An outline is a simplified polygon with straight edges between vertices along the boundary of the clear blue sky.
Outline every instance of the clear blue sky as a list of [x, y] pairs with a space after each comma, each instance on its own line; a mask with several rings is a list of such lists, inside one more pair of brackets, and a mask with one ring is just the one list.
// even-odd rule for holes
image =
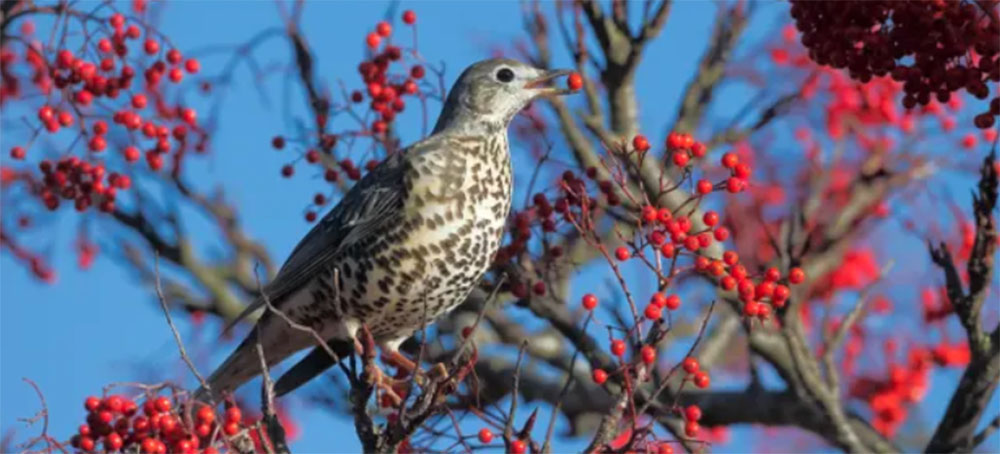
[[[103, 255], [89, 272], [75, 271], [75, 256], [68, 251], [74, 235], [74, 217], [62, 215], [52, 237], [32, 244], [51, 248], [59, 274], [58, 285], [40, 285], [6, 254], [0, 256], [3, 275], [0, 293], [0, 429], [17, 428], [20, 439], [37, 429], [25, 427], [15, 419], [30, 416], [40, 407], [37, 399], [20, 377], [33, 378], [45, 393], [51, 413], [51, 433], [68, 437], [83, 420], [82, 400], [109, 383], [139, 380], [179, 379], [192, 383], [179, 361], [173, 341], [148, 288], [136, 284], [129, 274]], [[206, 183], [220, 183], [240, 208], [244, 226], [279, 259], [284, 258], [309, 226], [302, 221], [302, 206], [318, 185], [310, 178], [281, 179], [277, 170], [290, 156], [273, 152], [268, 145], [272, 136], [290, 130], [282, 118], [280, 98], [285, 87], [281, 76], [267, 78], [263, 87], [271, 102], [263, 105], [246, 70], [239, 70], [226, 102], [214, 149], [194, 175]], [[464, 66], [487, 55], [492, 45], [504, 45], [522, 37], [518, 2], [442, 2], [404, 2], [401, 6], [418, 12], [420, 49], [430, 60], [447, 62], [449, 84]], [[701, 53], [715, 13], [714, 2], [677, 2], [663, 37], [651, 46], [637, 80], [642, 97], [642, 118], [655, 139], [672, 120], [677, 100]], [[358, 84], [354, 70], [363, 53], [363, 37], [385, 13], [389, 4], [381, 2], [327, 2], [307, 4], [302, 26], [315, 51], [318, 75], [333, 87], [340, 78], [353, 87]], [[210, 44], [240, 44], [266, 27], [280, 27], [274, 2], [216, 2], [170, 2], [163, 10], [162, 28], [183, 51], [194, 51]], [[294, 405], [304, 433], [292, 447], [295, 452], [351, 451], [359, 449], [350, 420]], [[786, 4], [767, 3], [748, 35], [753, 42], [773, 32], [776, 19], [785, 12]], [[288, 42], [278, 39], [263, 47], [255, 54], [262, 65], [288, 62]], [[201, 334], [182, 322], [182, 331], [190, 349], [203, 351], [218, 341], [211, 327]], [[925, 424], [934, 424], [950, 392], [932, 393]], [[404, 143], [419, 137], [417, 112], [408, 112], [402, 122]], [[934, 390], [945, 390], [958, 379], [954, 373], [935, 377]], [[202, 74], [217, 72], [223, 61], [220, 57], [202, 59]], [[731, 88], [721, 92], [735, 101], [747, 98], [746, 90]], [[952, 189], [964, 207], [967, 186], [955, 182]], [[560, 441], [563, 450], [579, 447], [580, 440]], [[4, 136], [1, 149], [8, 150], [11, 138]], [[740, 104], [734, 102], [717, 112], [730, 111]], [[737, 431], [736, 442], [746, 439]], [[296, 103], [301, 95], [295, 86]]]

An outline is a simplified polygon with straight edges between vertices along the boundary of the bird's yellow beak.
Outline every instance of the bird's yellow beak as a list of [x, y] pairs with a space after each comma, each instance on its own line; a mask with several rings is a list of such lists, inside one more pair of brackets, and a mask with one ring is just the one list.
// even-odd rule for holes
[[570, 94], [572, 90], [565, 88], [561, 88], [553, 85], [553, 81], [559, 77], [571, 74], [573, 70], [552, 70], [545, 72], [542, 76], [529, 80], [524, 86], [524, 88], [538, 91], [538, 95], [557, 95]]

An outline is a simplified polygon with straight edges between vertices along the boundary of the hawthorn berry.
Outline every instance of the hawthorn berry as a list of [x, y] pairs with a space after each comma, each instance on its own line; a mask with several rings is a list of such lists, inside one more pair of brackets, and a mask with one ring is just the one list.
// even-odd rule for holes
[[582, 306], [587, 310], [592, 310], [597, 307], [598, 301], [597, 297], [593, 294], [587, 293], [589, 294], [584, 295], [582, 299]]
[[583, 79], [581, 75], [577, 72], [573, 72], [568, 76], [567, 81], [567, 87], [572, 91], [579, 91], [583, 86]]
[[803, 270], [798, 267], [793, 267], [789, 272], [788, 279], [791, 284], [799, 284], [805, 281], [806, 276]]
[[510, 454], [524, 454], [526, 451], [526, 445], [524, 441], [520, 440], [515, 440], [510, 443], [510, 448], [509, 450]]
[[710, 378], [707, 372], [703, 371], [697, 371], [694, 376], [694, 382], [695, 386], [699, 388], [704, 389], [708, 388], [710, 384]]
[[200, 71], [200, 64], [199, 60], [195, 59], [189, 59], [185, 61], [184, 67], [186, 71], [190, 74], [194, 74]]
[[702, 412], [699, 406], [695, 405], [688, 405], [684, 410], [684, 414], [686, 419], [690, 421], [696, 421], [700, 420], [702, 416]]
[[677, 310], [681, 304], [681, 300], [679, 296], [675, 294], [672, 294], [666, 297], [665, 303], [665, 307], [670, 310]]
[[151, 55], [155, 54], [159, 52], [159, 44], [156, 40], [149, 38], [144, 43], [144, 50], [147, 54]]
[[605, 383], [608, 377], [607, 372], [602, 369], [595, 369], [592, 374], [592, 379], [596, 384], [601, 385]]
[[641, 357], [643, 362], [648, 365], [654, 363], [656, 359], [656, 349], [649, 345], [644, 345], [641, 349]]
[[686, 373], [691, 374], [696, 374], [699, 370], [699, 363], [695, 358], [691, 357], [687, 357], [682, 361], [682, 366]]
[[650, 304], [644, 309], [644, 314], [646, 318], [652, 321], [658, 320], [662, 318], [662, 307], [654, 304]]
[[622, 246], [617, 248], [615, 252], [616, 257], [619, 261], [623, 261], [627, 260], [631, 258], [631, 254], [626, 247]]
[[406, 24], [411, 25], [415, 23], [417, 18], [415, 12], [411, 10], [405, 10], [402, 15], [402, 21]]
[[688, 165], [689, 159], [689, 155], [687, 151], [681, 150], [677, 150], [672, 153], [672, 161], [675, 165], [679, 167], [684, 167]]
[[375, 32], [367, 33], [366, 39], [366, 43], [368, 47], [374, 49], [378, 47], [381, 41], [381, 37]]
[[[376, 32], [379, 36], [384, 37], [388, 37], [391, 35], [392, 29], [391, 25], [385, 21], [380, 21], [376, 26]], [[371, 46], [374, 47], [376, 46]]]
[[711, 193], [713, 190], [713, 185], [709, 180], [702, 179], [697, 182], [697, 189], [698, 193], [703, 195]]
[[688, 420], [685, 424], [685, 435], [689, 437], [696, 437], [700, 430], [700, 426], [698, 422], [693, 420]]
[[614, 339], [611, 344], [611, 352], [616, 356], [621, 357], [624, 355], [626, 348], [625, 341], [618, 339]]
[[738, 164], [739, 160], [738, 156], [732, 152], [727, 152], [722, 156], [721, 160], [721, 164], [726, 168], [733, 169]]
[[274, 138], [273, 136], [271, 143], [273, 148], [280, 150], [284, 148], [285, 144], [285, 139], [281, 136], [275, 136]]
[[86, 452], [90, 452], [94, 450], [95, 446], [95, 441], [90, 437], [85, 436], [81, 436], [79, 440], [79, 445], [80, 449]]
[[26, 152], [24, 148], [20, 146], [13, 146], [10, 151], [10, 155], [12, 159], [21, 160], [25, 158]]
[[233, 406], [226, 409], [225, 416], [225, 420], [228, 422], [232, 422], [239, 423], [242, 419], [242, 412], [237, 406]]
[[494, 437], [493, 433], [487, 428], [482, 428], [478, 433], [478, 438], [481, 443], [486, 444], [491, 443]]
[[636, 151], [643, 152], [650, 150], [650, 144], [648, 140], [644, 135], [638, 134], [633, 139], [632, 143], [633, 147]]

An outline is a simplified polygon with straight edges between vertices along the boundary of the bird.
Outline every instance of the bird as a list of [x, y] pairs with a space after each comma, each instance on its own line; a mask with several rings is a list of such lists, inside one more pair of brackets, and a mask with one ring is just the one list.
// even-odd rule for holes
[[541, 69], [512, 59], [496, 58], [480, 61], [467, 67], [450, 88], [432, 133], [400, 151], [393, 152], [351, 187], [337, 204], [302, 238], [274, 278], [230, 325], [269, 305], [245, 338], [193, 395], [204, 401], [230, 393], [262, 372], [258, 343], [268, 369], [307, 347], [314, 349], [276, 381], [274, 392], [279, 396], [292, 391], [335, 364], [327, 349], [317, 345], [317, 334], [341, 359], [355, 352], [355, 337], [362, 326], [367, 328], [385, 356], [405, 361], [398, 349], [401, 343], [420, 329], [460, 305], [485, 274], [501, 244], [504, 228], [511, 206], [513, 174], [507, 130], [514, 116], [537, 98], [569, 94], [572, 90], [556, 87], [555, 80], [573, 71]]

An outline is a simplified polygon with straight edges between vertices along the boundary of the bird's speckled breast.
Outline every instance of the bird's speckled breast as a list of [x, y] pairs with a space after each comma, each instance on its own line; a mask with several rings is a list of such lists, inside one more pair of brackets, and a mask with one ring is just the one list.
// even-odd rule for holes
[[407, 160], [405, 177], [406, 195], [400, 222], [387, 226], [374, 243], [345, 255], [338, 265], [342, 276], [341, 305], [337, 308], [344, 319], [365, 320], [377, 341], [388, 344], [397, 344], [420, 328], [461, 303], [481, 278], [498, 250], [511, 203], [512, 173], [506, 134], [497, 134], [485, 137], [452, 137], [430, 151], [413, 150]]

